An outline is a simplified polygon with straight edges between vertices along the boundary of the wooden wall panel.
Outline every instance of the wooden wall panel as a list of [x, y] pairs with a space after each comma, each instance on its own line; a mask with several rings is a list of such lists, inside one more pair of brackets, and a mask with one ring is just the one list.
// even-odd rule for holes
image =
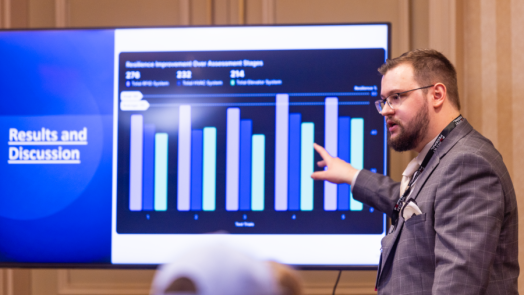
[[482, 134], [487, 137], [498, 147], [498, 127], [496, 123], [498, 115], [497, 110], [497, 58], [496, 10], [496, 5], [495, 1], [489, 0], [481, 0], [480, 5], [481, 20], [479, 29], [482, 33], [480, 45], [481, 53], [481, 90], [482, 90], [480, 98], [483, 107], [482, 112]]
[[410, 26], [410, 49], [423, 48], [429, 48], [429, 13], [430, 13], [428, 1], [410, 1], [410, 18], [411, 24], [417, 24]]
[[456, 46], [455, 42], [456, 26], [456, 8], [455, 0], [429, 0], [429, 47], [437, 50], [443, 53], [452, 63], [456, 63]]
[[230, 23], [230, 4], [231, 0], [215, 0], [211, 3], [213, 3], [213, 22], [211, 22], [215, 25], [225, 25]]
[[5, 273], [9, 270], [5, 269], [0, 269], [0, 295], [6, 295], [7, 293], [7, 281], [5, 277]]
[[245, 23], [248, 24], [263, 24], [263, 15], [262, 11], [264, 7], [263, 8], [264, 5], [263, 0], [247, 0], [249, 1], [245, 1]]
[[11, 11], [10, 22], [10, 28], [24, 28], [28, 27], [30, 22], [29, 17], [29, 0], [10, 0], [10, 7]]
[[51, 28], [55, 26], [55, 10], [54, 8], [55, 0], [41, 0], [37, 1], [30, 1], [29, 6], [29, 26], [32, 28]]
[[[468, 0], [463, 2], [462, 10], [464, 43], [463, 50], [463, 77], [465, 92], [464, 98], [467, 106], [467, 118], [478, 131], [490, 139], [502, 155], [513, 181], [520, 213], [519, 240], [522, 246], [524, 241], [522, 212], [524, 208], [524, 162], [520, 154], [523, 144], [524, 133], [520, 127], [524, 122], [522, 114], [524, 110], [524, 102], [518, 95], [524, 91], [522, 69], [524, 65], [524, 59], [521, 54], [524, 50], [524, 44], [522, 36], [524, 25], [524, 6], [523, 1], [515, 0]], [[521, 276], [519, 280], [519, 291], [524, 292], [524, 281]], [[522, 253], [519, 260], [521, 265], [524, 265]]]
[[0, 269], [0, 295], [31, 295], [31, 281], [30, 270], [24, 269]]
[[479, 131], [482, 129], [482, 123], [481, 116], [475, 114], [482, 114], [483, 107], [480, 101], [482, 91], [481, 84], [482, 84], [480, 75], [473, 75], [469, 73], [481, 73], [481, 47], [480, 14], [480, 6], [470, 1], [464, 1], [464, 11], [468, 11], [463, 15], [464, 29], [464, 46], [463, 50], [464, 54], [464, 64], [462, 65], [464, 69], [464, 74], [462, 77], [464, 84], [464, 95], [462, 99], [463, 104], [467, 106], [467, 110], [463, 111], [466, 113], [468, 121]]
[[85, 294], [127, 294], [131, 295], [136, 294], [148, 294], [154, 273], [154, 270], [61, 270], [57, 272], [58, 294], [62, 295]]
[[191, 18], [189, 24], [194, 25], [211, 25], [210, 19], [209, 16], [210, 8], [208, 7], [211, 3], [211, 1], [207, 0], [192, 0], [187, 2], [191, 3], [190, 4], [190, 8], [189, 9]]
[[504, 158], [505, 164], [512, 175], [514, 174], [513, 159], [513, 127], [512, 116], [513, 118], [512, 105], [513, 98], [512, 89], [512, 69], [511, 26], [511, 18], [505, 16], [511, 15], [511, 0], [498, 0], [496, 8], [496, 19], [497, 37], [496, 48], [497, 54], [495, 60], [497, 64], [496, 80], [497, 86], [497, 111], [498, 115], [496, 125], [498, 130], [497, 135], [498, 148]]
[[[512, 120], [512, 140], [511, 144], [513, 147], [513, 172], [512, 177], [518, 199], [519, 221], [519, 259], [521, 270], [524, 266], [524, 178], [524, 157], [522, 157], [522, 153], [524, 145], [524, 128], [520, 127], [524, 125], [524, 102], [521, 94], [524, 93], [524, 37], [524, 1], [518, 0], [512, 0], [510, 11], [511, 31], [511, 77], [511, 93], [513, 98], [511, 102]], [[519, 292], [524, 295], [524, 277], [522, 274], [519, 279]]]
[[104, 27], [141, 26], [158, 26], [181, 25], [181, 20], [179, 12], [180, 6], [179, 0], [150, 0], [146, 1], [142, 0], [66, 0], [66, 4], [67, 14], [66, 23], [68, 27]]

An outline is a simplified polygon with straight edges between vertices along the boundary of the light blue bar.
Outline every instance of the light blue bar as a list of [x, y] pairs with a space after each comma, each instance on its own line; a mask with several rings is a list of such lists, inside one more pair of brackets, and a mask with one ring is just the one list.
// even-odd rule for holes
[[203, 199], [203, 211], [214, 211], [216, 208], [216, 161], [217, 131], [215, 127], [205, 127], [203, 130]]
[[[359, 169], [359, 170], [364, 168], [364, 118], [351, 118], [351, 146], [350, 150], [351, 154], [350, 162], [354, 168]], [[350, 211], [359, 211], [363, 210], [363, 203], [354, 200], [352, 193], [350, 195]]]
[[226, 151], [226, 211], [237, 211], [239, 208], [239, 164], [240, 132], [240, 108], [227, 108], [227, 131], [226, 136], [227, 140]]
[[309, 211], [313, 210], [313, 200], [314, 184], [313, 179], [310, 177], [314, 170], [314, 150], [313, 146], [314, 140], [314, 123], [309, 122], [305, 122], [301, 124], [301, 166], [300, 179], [301, 177], [300, 186], [300, 211]]
[[155, 136], [155, 176], [154, 207], [155, 211], [166, 211], [167, 209], [168, 167], [168, 133], [157, 133]]
[[129, 207], [131, 211], [142, 211], [142, 200], [143, 154], [143, 116], [136, 114], [131, 116], [130, 152], [130, 166]]
[[259, 134], [254, 134], [252, 137], [252, 170], [251, 177], [252, 175], [251, 196], [251, 211], [264, 211], [265, 189], [265, 135]]

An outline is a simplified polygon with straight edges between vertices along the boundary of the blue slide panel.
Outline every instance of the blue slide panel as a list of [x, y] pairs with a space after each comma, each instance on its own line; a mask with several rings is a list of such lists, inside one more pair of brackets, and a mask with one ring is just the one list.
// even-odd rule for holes
[[[6, 158], [0, 162], [0, 241], [17, 241], [0, 243], [0, 261], [8, 262], [63, 263], [110, 263], [111, 237], [111, 216], [112, 184], [114, 42], [114, 30], [68, 31], [42, 31], [27, 32], [15, 31], [0, 33], [0, 53], [4, 70], [0, 72], [0, 84], [3, 98], [0, 110], [0, 134], [8, 135], [10, 130], [56, 132], [57, 140], [62, 140], [63, 131], [81, 131], [86, 140], [83, 145], [48, 145], [44, 146], [11, 144], [0, 144], [0, 154], [7, 155], [15, 161], [15, 150], [78, 150], [74, 154], [78, 161], [71, 163], [53, 164], [9, 162]], [[8, 148], [14, 148], [11, 155]]]
[[151, 124], [144, 124], [144, 134], [143, 138], [144, 142], [143, 147], [143, 203], [142, 210], [147, 211], [154, 211], [154, 179], [155, 145], [155, 125]]
[[203, 160], [203, 130], [192, 130], [191, 139], [192, 146], [191, 149], [191, 202], [190, 206], [191, 210], [197, 211], [202, 210], [202, 182]]
[[[338, 157], [346, 162], [350, 162], [350, 121], [350, 117], [339, 117], [338, 142]], [[350, 194], [350, 186], [347, 184], [338, 184], [337, 209], [341, 211], [348, 211], [350, 206], [349, 204]]]
[[291, 113], [289, 117], [289, 172], [288, 177], [289, 181], [288, 194], [288, 211], [296, 211], [300, 210], [300, 176], [301, 144], [301, 113]]

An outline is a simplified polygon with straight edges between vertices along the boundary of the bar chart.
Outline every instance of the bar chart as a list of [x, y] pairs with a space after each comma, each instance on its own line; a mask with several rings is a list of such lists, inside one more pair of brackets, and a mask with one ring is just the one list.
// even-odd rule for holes
[[[275, 167], [275, 211], [313, 211], [314, 197], [314, 183], [310, 176], [314, 170], [314, 151], [313, 147], [315, 128], [314, 122], [302, 122], [301, 113], [289, 113], [289, 96], [285, 94], [276, 96], [276, 132]], [[364, 119], [338, 115], [338, 97], [327, 97], [324, 104], [325, 130], [325, 147], [332, 157], [339, 157], [345, 161], [351, 163], [356, 169], [363, 169], [364, 149]], [[363, 211], [363, 204], [353, 199], [349, 184], [335, 184], [325, 181], [324, 186], [324, 211]]]
[[280, 94], [276, 96], [276, 125], [275, 172], [275, 211], [309, 211], [313, 210], [313, 199], [314, 183], [310, 176], [314, 170], [314, 151], [313, 147], [314, 139], [314, 122], [302, 122], [300, 113], [289, 113], [289, 95], [285, 94]]
[[[301, 113], [289, 111], [290, 103], [288, 94], [276, 94], [275, 99], [275, 130], [274, 211], [314, 211], [314, 182], [310, 176], [315, 170], [315, 155], [313, 145], [315, 141], [315, 122], [303, 122]], [[225, 207], [226, 211], [264, 211], [266, 207], [266, 134], [253, 134], [253, 120], [241, 117], [241, 108], [229, 106], [226, 110], [226, 152]], [[180, 105], [178, 109], [177, 167], [176, 206], [178, 211], [216, 211], [217, 127], [209, 126], [198, 129], [192, 128], [192, 105]], [[167, 211], [168, 193], [168, 133], [156, 132], [155, 124], [144, 123], [143, 115], [136, 114], [131, 116], [130, 149], [130, 193], [129, 210], [134, 211]], [[346, 116], [339, 116], [339, 102], [337, 97], [326, 97], [323, 104], [324, 112], [324, 144], [327, 151], [332, 155], [352, 164], [356, 169], [364, 169], [364, 119]], [[323, 211], [363, 211], [363, 204], [353, 199], [349, 184], [335, 184], [324, 181]]]
[[178, 142], [177, 205], [178, 211], [214, 211], [216, 208], [216, 143], [217, 131], [215, 127], [205, 127], [202, 129], [192, 129], [191, 120], [191, 105], [182, 105], [179, 107]]
[[[216, 127], [206, 127], [202, 129], [191, 130], [191, 106], [180, 106], [179, 111], [178, 170], [178, 187], [177, 210], [182, 211], [214, 211], [216, 207], [216, 191], [215, 187], [216, 177]], [[130, 193], [129, 210], [134, 211], [166, 211], [168, 199], [168, 133], [155, 133], [155, 124], [144, 124], [142, 115], [131, 115], [130, 164]]]
[[226, 211], [263, 211], [265, 207], [265, 134], [252, 134], [253, 124], [252, 120], [248, 119], [241, 119], [240, 108], [227, 108], [227, 152], [226, 159], [227, 163], [226, 172]]
[[168, 182], [167, 178], [168, 136], [166, 133], [155, 133], [155, 125], [151, 124], [144, 124], [144, 120], [142, 115], [136, 114], [131, 116], [130, 169], [130, 196], [129, 209], [132, 211], [165, 211], [167, 207], [167, 188]]
[[[345, 116], [339, 116], [338, 111], [339, 104], [337, 97], [327, 97], [325, 100], [325, 147], [329, 154], [334, 157], [338, 157], [345, 161], [350, 163], [357, 169], [363, 169], [364, 149], [364, 118], [352, 118]], [[336, 184], [324, 181], [324, 210], [329, 211], [344, 211], [348, 210], [355, 211], [361, 211], [363, 208], [363, 204], [353, 199], [349, 184]]]
[[[123, 75], [119, 85], [117, 128], [117, 231], [123, 233], [157, 234], [162, 233], [188, 234], [224, 231], [234, 234], [312, 234], [316, 233], [355, 234], [381, 233], [384, 226], [382, 213], [354, 199], [350, 185], [313, 180], [310, 174], [323, 169], [316, 164], [322, 157], [313, 149], [315, 143], [325, 147], [329, 154], [350, 163], [356, 168], [384, 174], [387, 161], [386, 145], [387, 131], [383, 117], [376, 112], [373, 104], [379, 92], [380, 78], [376, 73], [376, 67], [383, 63], [384, 51], [363, 51], [359, 50], [335, 51], [303, 50], [231, 53], [215, 52], [191, 52], [192, 60], [199, 60], [198, 67], [179, 69], [182, 53], [168, 52], [159, 55], [174, 68], [140, 68], [141, 81], [169, 81], [166, 87], [133, 83]], [[122, 73], [129, 71], [126, 62], [142, 65], [135, 62], [160, 58], [155, 54], [129, 52], [120, 56]], [[202, 61], [232, 61], [239, 54], [246, 60], [265, 61], [255, 68], [213, 63], [204, 67]], [[360, 62], [372, 57], [378, 65], [364, 74]], [[192, 78], [176, 76], [178, 71], [192, 71]], [[324, 59], [311, 58], [320, 53]], [[236, 75], [242, 70], [245, 77]]]
[[[284, 224], [281, 232], [295, 232], [295, 227], [286, 220], [300, 219], [300, 225], [309, 224], [302, 231], [325, 231], [315, 220], [338, 217], [338, 220], [373, 220], [373, 226], [379, 227], [379, 219], [375, 220], [373, 208], [367, 207], [353, 198], [350, 185], [313, 181], [310, 174], [320, 169], [316, 164], [320, 157], [313, 148], [314, 142], [323, 145], [331, 156], [340, 158], [357, 168], [374, 170], [370, 164], [365, 164], [365, 138], [373, 138], [377, 132], [366, 125], [368, 102], [350, 101], [344, 97], [317, 94], [311, 98], [290, 93], [281, 93], [255, 102], [239, 101], [216, 103], [212, 101], [163, 105], [167, 109], [159, 111], [153, 110], [128, 116], [129, 172], [129, 184], [127, 208], [129, 212], [142, 212], [152, 219], [146, 232], [154, 232], [164, 221], [173, 220], [181, 223], [186, 217], [194, 221], [187, 232], [213, 230], [213, 222], [198, 224], [197, 220], [216, 220], [218, 224], [225, 224], [225, 220], [234, 221], [234, 228], [258, 225], [256, 233], [269, 233], [276, 230], [268, 221], [261, 227], [260, 223], [251, 221], [250, 217], [256, 220], [271, 218], [275, 224]], [[341, 226], [333, 232], [344, 231]], [[169, 117], [169, 124], [162, 121]], [[125, 225], [136, 230], [136, 226]]]

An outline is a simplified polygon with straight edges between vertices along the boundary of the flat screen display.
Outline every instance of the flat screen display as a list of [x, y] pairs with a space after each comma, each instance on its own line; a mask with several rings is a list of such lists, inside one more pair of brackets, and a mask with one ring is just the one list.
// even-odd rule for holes
[[330, 154], [351, 163], [357, 168], [383, 174], [387, 173], [387, 151], [384, 119], [376, 111], [374, 101], [379, 98], [381, 76], [376, 70], [388, 58], [389, 24], [350, 24], [340, 25], [162, 28], [76, 30], [0, 31], [0, 50], [4, 66], [0, 76], [3, 106], [0, 110], [0, 131], [7, 140], [2, 149], [7, 158], [0, 166], [0, 255], [0, 265], [42, 266], [75, 265], [105, 267], [140, 267], [164, 263], [187, 248], [202, 244], [225, 243], [258, 257], [301, 267], [377, 266], [380, 251], [380, 241], [385, 233], [386, 215], [353, 199], [350, 185], [315, 181], [310, 178], [321, 158], [313, 149], [313, 142], [324, 146]]

